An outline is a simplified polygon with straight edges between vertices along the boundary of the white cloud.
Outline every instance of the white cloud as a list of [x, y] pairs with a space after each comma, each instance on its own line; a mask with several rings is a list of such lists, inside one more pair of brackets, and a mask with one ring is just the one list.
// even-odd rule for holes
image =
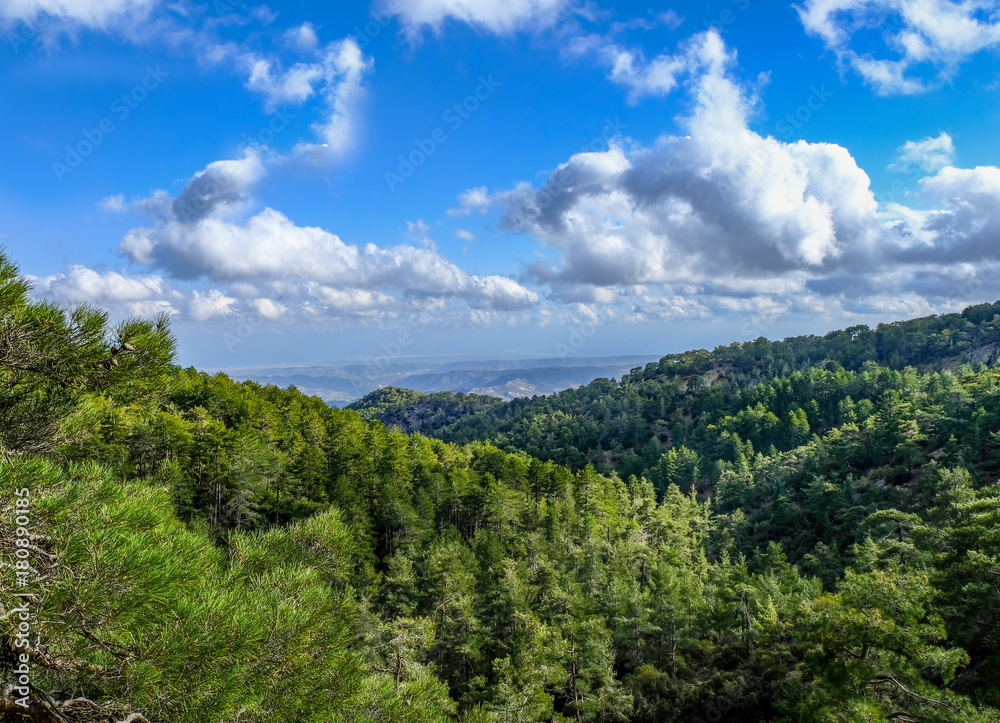
[[474, 212], [485, 213], [488, 211], [489, 199], [488, 187], [482, 186], [467, 190], [459, 195], [459, 208], [446, 210], [448, 214], [454, 217], [462, 217], [467, 216]]
[[634, 103], [640, 98], [647, 95], [663, 96], [677, 88], [684, 74], [690, 71], [695, 60], [683, 53], [675, 55], [662, 54], [648, 62], [641, 51], [622, 48], [608, 37], [595, 35], [577, 37], [568, 43], [564, 51], [568, 56], [596, 55], [609, 69], [609, 80], [628, 89], [630, 102]]
[[430, 228], [427, 223], [421, 219], [415, 222], [407, 221], [407, 237], [411, 240], [416, 242], [423, 248], [436, 251], [438, 246], [430, 236]]
[[718, 32], [699, 33], [681, 45], [675, 54], [663, 53], [648, 61], [641, 50], [624, 48], [619, 45], [608, 36], [598, 35], [579, 36], [573, 39], [565, 46], [564, 53], [571, 58], [594, 54], [609, 70], [608, 79], [618, 85], [624, 86], [628, 91], [629, 102], [635, 104], [644, 96], [664, 96], [677, 89], [685, 79], [707, 67], [724, 65], [730, 62], [730, 54]]
[[655, 147], [628, 152], [613, 144], [607, 152], [576, 154], [556, 170], [539, 192], [526, 184], [491, 199], [503, 208], [505, 226], [528, 231], [563, 254], [559, 266], [533, 265], [532, 274], [554, 283], [584, 283], [600, 285], [662, 283], [746, 276], [763, 278], [835, 265], [842, 256], [865, 246], [867, 235], [878, 230], [874, 217], [877, 207], [867, 178], [845, 149], [831, 144], [785, 143], [758, 135], [747, 128], [747, 117], [753, 102], [727, 74], [732, 60], [715, 32], [699, 35], [685, 54], [697, 60], [694, 113], [684, 121], [686, 135], [661, 137]]
[[324, 84], [323, 96], [325, 107], [323, 120], [314, 124], [312, 128], [319, 141], [315, 143], [300, 143], [295, 146], [293, 155], [312, 163], [323, 164], [340, 156], [352, 146], [357, 136], [357, 110], [365, 96], [364, 79], [373, 66], [372, 60], [364, 55], [352, 37], [329, 45], [321, 62]]
[[63, 274], [56, 274], [45, 277], [30, 277], [33, 294], [67, 305], [92, 304], [108, 309], [120, 316], [141, 316], [148, 317], [163, 312], [170, 314], [179, 313], [175, 305], [183, 301], [183, 295], [176, 291], [161, 277], [156, 275], [130, 276], [115, 272], [101, 272], [79, 265], [73, 265]]
[[879, 95], [913, 95], [925, 92], [929, 88], [922, 80], [905, 77], [909, 64], [904, 60], [894, 60], [876, 59], [851, 55], [850, 61], [855, 69], [867, 82], [873, 86]]
[[180, 293], [176, 301], [188, 319], [204, 321], [234, 314], [255, 314], [270, 319], [322, 319], [340, 315], [378, 317], [394, 316], [407, 309], [476, 309], [506, 313], [529, 309], [539, 304], [538, 294], [503, 276], [468, 274], [439, 254], [427, 224], [421, 220], [408, 224], [408, 235], [417, 245], [386, 247], [351, 245], [322, 228], [297, 226], [281, 213], [267, 208], [244, 220], [254, 189], [267, 170], [257, 150], [251, 148], [242, 159], [217, 161], [192, 176], [175, 198], [162, 189], [145, 198], [127, 202], [122, 194], [106, 198], [99, 205], [107, 211], [144, 213], [153, 223], [127, 232], [119, 248], [132, 261], [150, 269], [162, 269], [171, 280], [210, 283], [210, 289]]
[[80, 265], [71, 265], [66, 272], [43, 277], [28, 277], [32, 285], [32, 294], [37, 298], [47, 299], [66, 305], [90, 304], [106, 310], [115, 318], [136, 317], [150, 318], [162, 313], [182, 319], [202, 322], [255, 313], [268, 320], [276, 320], [285, 315], [288, 310], [283, 304], [262, 296], [256, 290], [247, 298], [241, 300], [219, 289], [211, 288], [204, 290], [188, 289], [158, 275], [131, 275], [117, 272], [99, 271]]
[[243, 59], [248, 68], [248, 79], [245, 84], [249, 90], [263, 94], [266, 100], [266, 110], [271, 113], [279, 105], [288, 103], [298, 105], [312, 97], [315, 91], [314, 86], [323, 76], [323, 69], [317, 64], [298, 63], [285, 71], [275, 68], [275, 63], [271, 60], [251, 55]]
[[[947, 165], [955, 151], [948, 134], [903, 146], [903, 160], [938, 172], [921, 181], [920, 197], [934, 210], [922, 211], [892, 203], [880, 209], [867, 177], [846, 148], [828, 143], [784, 142], [752, 132], [747, 120], [758, 101], [732, 78], [733, 57], [713, 32], [699, 35], [685, 53], [700, 60], [690, 65], [693, 110], [681, 120], [681, 134], [663, 136], [651, 147], [634, 146], [626, 139], [613, 140], [608, 151], [575, 154], [553, 171], [540, 189], [526, 183], [492, 194], [479, 187], [463, 194], [459, 210], [464, 213], [484, 207], [500, 209], [500, 228], [529, 233], [547, 249], [528, 269], [528, 276], [551, 287], [554, 299], [567, 303], [605, 304], [623, 320], [649, 318], [683, 308], [678, 299], [688, 299], [712, 313], [769, 313], [779, 297], [784, 311], [814, 314], [826, 304], [844, 314], [878, 313], [893, 308], [905, 313], [949, 303], [969, 272], [960, 267], [994, 255], [1000, 226], [1000, 168], [955, 169]], [[977, 287], [977, 293], [1000, 293], [1000, 273], [987, 286]]]
[[471, 232], [464, 229], [458, 229], [455, 233], [456, 237], [463, 240], [470, 242], [477, 240], [476, 235]]
[[908, 172], [915, 166], [926, 172], [932, 173], [952, 164], [955, 154], [955, 148], [952, 138], [946, 132], [942, 132], [936, 137], [929, 137], [921, 141], [908, 141], [899, 148], [897, 161], [889, 165], [890, 170], [902, 172]]
[[243, 210], [256, 184], [265, 176], [265, 169], [259, 155], [253, 150], [249, 150], [243, 159], [215, 161], [191, 178], [171, 205], [172, 216], [185, 221], [193, 221], [210, 216], [222, 216]]
[[918, 242], [907, 245], [900, 253], [902, 259], [914, 262], [932, 262], [939, 265], [966, 262], [975, 262], [994, 257], [998, 252], [997, 240], [1000, 236], [1000, 168], [989, 166], [970, 169], [944, 167], [934, 175], [920, 180], [923, 196], [929, 201], [936, 201], [941, 207], [931, 211], [910, 210], [900, 229]]
[[211, 319], [224, 317], [233, 313], [237, 300], [216, 289], [213, 289], [204, 294], [193, 290], [189, 306], [189, 314], [191, 319], [195, 321], [205, 321]]
[[264, 56], [255, 52], [240, 52], [237, 48], [216, 46], [213, 58], [233, 59], [246, 75], [245, 88], [263, 96], [266, 110], [271, 112], [283, 105], [300, 106], [313, 99], [319, 99], [321, 119], [311, 126], [316, 138], [297, 143], [288, 158], [275, 157], [275, 160], [303, 161], [311, 165], [325, 165], [343, 155], [356, 142], [358, 125], [357, 116], [365, 95], [364, 80], [373, 68], [373, 60], [363, 54], [353, 37], [333, 42], [320, 49], [315, 47], [318, 42], [313, 28], [307, 24], [286, 33], [286, 42], [293, 42], [299, 52], [311, 57], [285, 69], [277, 56]]
[[[806, 30], [822, 39], [825, 45], [852, 67], [882, 95], [922, 93], [929, 87], [923, 76], [928, 76], [932, 84], [946, 80], [954, 74], [961, 63], [980, 51], [1000, 47], [1000, 0], [806, 0], [797, 10]], [[886, 39], [886, 51], [891, 57], [878, 57], [858, 51], [851, 45], [856, 33], [879, 30]]]
[[560, 10], [569, 4], [568, 0], [385, 0], [379, 4], [384, 12], [399, 16], [411, 38], [418, 36], [423, 26], [429, 26], [437, 32], [446, 19], [467, 23], [482, 30], [498, 34], [505, 34], [516, 30], [547, 27], [559, 19]]
[[475, 276], [466, 273], [431, 249], [403, 245], [385, 248], [347, 244], [334, 234], [316, 227], [298, 227], [277, 210], [265, 209], [242, 225], [216, 217], [204, 217], [191, 224], [171, 219], [152, 228], [139, 228], [127, 233], [120, 248], [132, 261], [167, 271], [171, 276], [182, 279], [206, 278], [216, 283], [239, 282], [260, 285], [276, 281], [290, 281], [332, 290], [368, 289], [393, 291], [408, 297], [459, 298], [474, 306], [508, 310], [529, 307], [538, 301], [537, 295], [509, 279], [497, 276]]
[[117, 194], [103, 199], [98, 203], [99, 208], [111, 212], [124, 212], [128, 209], [128, 205], [125, 201], [124, 194]]
[[56, 18], [92, 28], [105, 28], [123, 22], [141, 19], [147, 16], [157, 4], [157, 0], [0, 0], [0, 16], [10, 20], [23, 20], [30, 21], [40, 16]]
[[[175, 199], [166, 190], [157, 190], [149, 197], [127, 202], [122, 194], [105, 198], [98, 204], [103, 210], [114, 212], [138, 212], [162, 221], [175, 220], [187, 223], [210, 217], [224, 217], [238, 213], [245, 208], [257, 183], [266, 175], [266, 169], [258, 152], [250, 148], [242, 159], [215, 161], [191, 177]], [[142, 256], [137, 248], [136, 253]]]
[[253, 300], [251, 303], [254, 309], [262, 316], [267, 319], [272, 320], [278, 319], [287, 313], [287, 307], [280, 303], [276, 302], [269, 298], [259, 298]]
[[319, 44], [319, 40], [314, 27], [311, 23], [306, 22], [299, 26], [288, 30], [284, 33], [283, 38], [288, 46], [301, 53], [311, 52], [317, 48]]
[[623, 31], [634, 30], [643, 30], [647, 31], [652, 30], [661, 25], [665, 26], [670, 30], [675, 30], [682, 25], [684, 18], [677, 14], [676, 10], [671, 9], [664, 12], [657, 13], [652, 19], [640, 17], [635, 18], [625, 21], [619, 21], [612, 24], [609, 30], [610, 34], [616, 34]]
[[649, 63], [645, 63], [634, 55], [632, 51], [624, 50], [611, 46], [608, 51], [612, 68], [609, 78], [615, 83], [626, 86], [629, 90], [629, 97], [632, 102], [645, 95], [665, 95], [673, 90], [678, 84], [679, 76], [689, 68], [686, 58], [673, 56], [661, 55]]

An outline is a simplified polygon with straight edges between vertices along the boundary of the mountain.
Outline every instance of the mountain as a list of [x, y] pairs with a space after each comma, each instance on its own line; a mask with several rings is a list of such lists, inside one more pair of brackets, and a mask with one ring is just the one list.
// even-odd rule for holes
[[[717, 456], [723, 434], [737, 434], [758, 450], [789, 450], [812, 434], [824, 434], [851, 419], [859, 399], [858, 381], [867, 365], [896, 370], [911, 368], [926, 372], [995, 363], [1000, 355], [1000, 306], [1000, 302], [969, 307], [964, 312], [878, 325], [875, 329], [857, 326], [819, 336], [800, 336], [774, 342], [763, 339], [665, 356], [615, 380], [602, 379], [549, 396], [509, 401], [505, 404], [468, 404], [429, 416], [425, 408], [435, 400], [413, 398], [414, 413], [399, 405], [373, 417], [455, 443], [488, 440], [509, 451], [518, 450], [577, 469], [593, 463], [600, 472], [644, 476], [663, 486], [672, 478], [663, 470], [663, 453], [684, 448], [703, 459]], [[410, 427], [409, 419], [419, 419], [419, 426]]]
[[[895, 325], [671, 355], [625, 376], [543, 398], [504, 400], [461, 393], [382, 389], [345, 411], [296, 390], [173, 367], [169, 317], [110, 326], [104, 314], [37, 303], [0, 253], [0, 662], [0, 721], [48, 723], [263, 723], [267, 721], [438, 723], [679, 723], [691, 721], [997, 723], [1000, 714], [1000, 369], [994, 367], [1000, 323], [997, 304]], [[473, 420], [494, 438], [459, 444], [401, 430], [404, 425], [474, 434]], [[571, 460], [567, 467], [515, 448], [520, 445]]]
[[243, 368], [228, 370], [232, 377], [285, 387], [293, 385], [304, 393], [317, 396], [336, 406], [344, 406], [379, 388], [390, 386], [407, 388], [426, 393], [446, 391], [493, 396], [508, 400], [516, 398], [550, 394], [566, 389], [581, 386], [601, 377], [618, 378], [650, 359], [642, 356], [584, 357], [460, 361], [442, 362], [438, 360], [394, 360], [380, 368], [374, 364], [288, 366]]

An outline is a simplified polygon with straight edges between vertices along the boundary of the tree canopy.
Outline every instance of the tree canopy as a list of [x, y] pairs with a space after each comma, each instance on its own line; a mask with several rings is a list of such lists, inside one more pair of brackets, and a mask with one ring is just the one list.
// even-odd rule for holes
[[[11, 412], [0, 419], [0, 720], [49, 723], [197, 721], [464, 721], [470, 723], [738, 721], [1000, 721], [1000, 370], [963, 362], [961, 350], [928, 366], [908, 366], [893, 335], [859, 328], [833, 336], [822, 355], [804, 343], [742, 345], [723, 368], [723, 351], [692, 354], [557, 398], [506, 404], [456, 395], [429, 402], [429, 418], [482, 404], [490, 406], [456, 423], [520, 415], [514, 430], [455, 443], [367, 419], [424, 398], [391, 389], [355, 410], [339, 410], [298, 392], [170, 366], [173, 343], [165, 320], [111, 325], [102, 313], [32, 302], [14, 267], [4, 261], [2, 395]], [[987, 340], [994, 317], [977, 311], [965, 317], [969, 345]], [[41, 420], [30, 435], [17, 426], [31, 407]], [[936, 335], [960, 322], [926, 322]], [[578, 433], [597, 441], [578, 447]]]

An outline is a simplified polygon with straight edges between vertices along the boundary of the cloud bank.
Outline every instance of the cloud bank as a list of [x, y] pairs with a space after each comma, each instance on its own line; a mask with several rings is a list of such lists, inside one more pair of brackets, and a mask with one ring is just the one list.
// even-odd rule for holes
[[[934, 210], [919, 210], [897, 203], [878, 204], [869, 179], [846, 148], [830, 143], [784, 142], [757, 134], [749, 125], [758, 100], [732, 77], [736, 57], [713, 31], [697, 36], [682, 53], [694, 103], [690, 114], [680, 119], [681, 134], [663, 136], [648, 148], [618, 138], [605, 151], [576, 154], [557, 167], [539, 189], [528, 183], [492, 193], [478, 187], [463, 194], [455, 213], [466, 214], [489, 208], [500, 210], [499, 227], [536, 238], [549, 253], [528, 268], [529, 278], [552, 289], [553, 297], [565, 303], [590, 303], [617, 306], [621, 315], [644, 316], [658, 309], [685, 310], [678, 300], [688, 299], [718, 312], [751, 311], [775, 303], [807, 310], [824, 304], [860, 313], [884, 311], [921, 313], [949, 300], [968, 280], [984, 277], [983, 261], [993, 257], [1000, 230], [1000, 168], [958, 169], [950, 165], [955, 149], [948, 134], [902, 146], [900, 161], [935, 173], [920, 180], [920, 199]], [[631, 68], [642, 76], [649, 66]]]

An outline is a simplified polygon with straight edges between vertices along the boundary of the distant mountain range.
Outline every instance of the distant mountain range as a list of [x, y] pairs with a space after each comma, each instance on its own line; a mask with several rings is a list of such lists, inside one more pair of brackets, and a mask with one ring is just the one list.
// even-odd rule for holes
[[617, 378], [654, 359], [644, 356], [597, 357], [481, 360], [443, 363], [439, 360], [413, 359], [394, 361], [380, 369], [370, 364], [284, 366], [278, 367], [248, 367], [224, 370], [232, 378], [240, 380], [251, 379], [263, 384], [274, 384], [283, 388], [292, 385], [304, 393], [318, 396], [334, 406], [343, 407], [377, 389], [388, 386], [400, 387], [426, 393], [445, 391], [494, 396], [508, 401], [515, 398], [552, 394], [566, 389], [578, 387], [600, 378]]

